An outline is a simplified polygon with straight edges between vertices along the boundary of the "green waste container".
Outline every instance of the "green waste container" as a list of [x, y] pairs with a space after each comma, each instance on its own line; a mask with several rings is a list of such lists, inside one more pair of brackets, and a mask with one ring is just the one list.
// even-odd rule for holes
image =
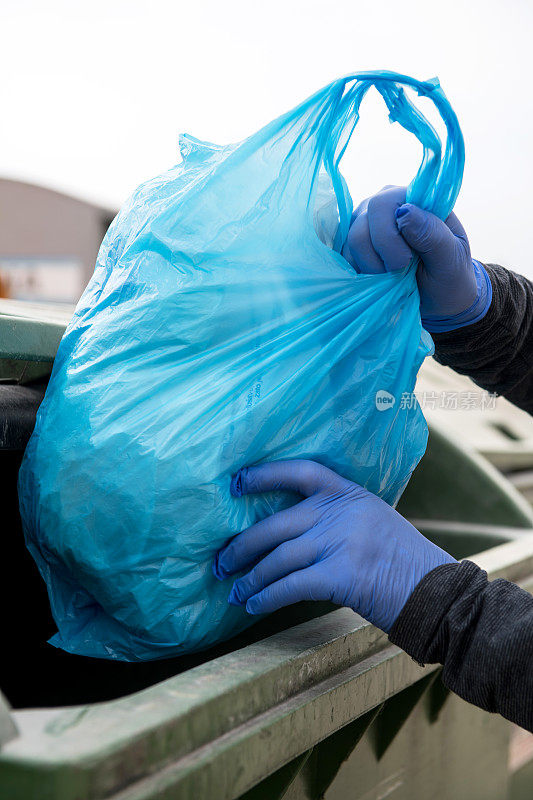
[[[185, 658], [142, 664], [104, 662], [72, 656], [44, 644], [53, 629], [42, 582], [23, 546], [16, 506], [16, 474], [21, 455], [20, 430], [0, 448], [0, 461], [9, 568], [17, 575], [16, 589], [4, 590], [2, 685], [6, 698], [0, 701], [0, 797], [10, 800], [90, 800], [216, 799], [277, 800], [401, 798], [522, 798], [531, 765], [523, 762], [514, 773], [509, 770], [509, 750], [513, 726], [497, 716], [486, 714], [446, 692], [435, 666], [421, 667], [388, 641], [385, 635], [350, 611], [323, 604], [301, 604], [278, 613], [233, 640], [210, 651]], [[429, 537], [458, 557], [471, 556], [494, 577], [507, 577], [533, 590], [533, 511], [514, 487], [488, 462], [449, 436], [446, 430], [433, 425], [428, 450], [401, 500], [399, 508]], [[38, 404], [68, 312], [0, 304], [0, 413], [16, 428], [18, 398], [26, 410]]]

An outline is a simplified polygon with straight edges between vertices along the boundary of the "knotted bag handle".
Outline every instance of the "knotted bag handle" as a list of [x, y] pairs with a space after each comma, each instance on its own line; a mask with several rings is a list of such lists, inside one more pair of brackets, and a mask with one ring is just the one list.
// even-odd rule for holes
[[[457, 117], [437, 79], [420, 81], [405, 75], [387, 71], [371, 71], [356, 73], [334, 81], [307, 100], [299, 109], [315, 106], [316, 112], [310, 120], [310, 129], [316, 140], [315, 178], [322, 163], [330, 176], [338, 203], [340, 222], [335, 249], [339, 249], [348, 232], [352, 210], [345, 184], [339, 171], [339, 164], [358, 121], [360, 105], [368, 89], [375, 86], [386, 102], [391, 122], [398, 122], [417, 137], [423, 146], [423, 157], [416, 175], [407, 188], [407, 200], [445, 219], [452, 210], [461, 186], [465, 155], [463, 138]], [[439, 136], [431, 124], [405, 93], [403, 86], [414, 88], [419, 95], [431, 99], [443, 120], [447, 134], [444, 155]]]

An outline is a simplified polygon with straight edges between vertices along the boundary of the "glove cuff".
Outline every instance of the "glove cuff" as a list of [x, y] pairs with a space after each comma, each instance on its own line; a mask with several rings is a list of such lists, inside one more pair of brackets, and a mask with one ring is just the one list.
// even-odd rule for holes
[[486, 314], [492, 302], [492, 284], [488, 275], [483, 265], [476, 260], [472, 260], [477, 287], [477, 297], [473, 304], [467, 309], [455, 315], [446, 317], [430, 316], [432, 317], [422, 317], [422, 324], [426, 331], [433, 333], [449, 332], [472, 324], [482, 319]]

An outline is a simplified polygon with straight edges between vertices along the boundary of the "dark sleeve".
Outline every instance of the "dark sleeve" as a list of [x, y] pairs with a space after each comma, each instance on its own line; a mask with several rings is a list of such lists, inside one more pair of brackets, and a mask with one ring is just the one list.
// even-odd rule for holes
[[471, 325], [449, 332], [432, 334], [435, 345], [435, 357], [437, 361], [471, 377], [476, 383], [488, 391], [502, 395], [521, 408], [533, 414], [533, 284], [526, 278], [496, 265], [484, 265], [492, 284], [493, 295], [490, 308], [483, 319]]
[[388, 637], [420, 663], [440, 663], [444, 665], [442, 678], [445, 685], [465, 700], [491, 712], [496, 712], [533, 733], [533, 597], [513, 583], [500, 579], [489, 582], [486, 573], [470, 561], [457, 564], [446, 564], [431, 571], [417, 586], [404, 607]]

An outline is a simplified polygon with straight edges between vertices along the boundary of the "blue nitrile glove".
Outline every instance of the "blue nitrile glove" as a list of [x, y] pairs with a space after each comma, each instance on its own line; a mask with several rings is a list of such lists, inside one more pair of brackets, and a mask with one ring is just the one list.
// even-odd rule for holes
[[422, 578], [436, 566], [456, 562], [451, 556], [429, 541], [389, 505], [360, 486], [345, 479], [318, 463], [301, 460], [268, 463], [240, 470], [232, 480], [231, 492], [234, 496], [278, 490], [297, 491], [306, 498], [298, 504], [262, 520], [236, 536], [217, 554], [213, 567], [214, 575], [222, 580], [236, 573], [251, 570], [234, 582], [228, 601], [233, 604], [244, 605], [250, 614], [270, 613], [284, 606], [304, 600], [329, 600], [339, 605], [349, 607], [386, 632], [390, 630], [411, 593]]
[[413, 252], [421, 258], [417, 274], [422, 322], [428, 332], [445, 332], [472, 324], [485, 316], [492, 299], [492, 288], [490, 280], [483, 266], [471, 258], [469, 243], [462, 225], [452, 212], [444, 222], [433, 214], [405, 201], [406, 191], [404, 187], [386, 187], [378, 193], [362, 202], [354, 213], [348, 235], [342, 251], [344, 256], [357, 271], [363, 273], [379, 273], [403, 269], [409, 262]]

